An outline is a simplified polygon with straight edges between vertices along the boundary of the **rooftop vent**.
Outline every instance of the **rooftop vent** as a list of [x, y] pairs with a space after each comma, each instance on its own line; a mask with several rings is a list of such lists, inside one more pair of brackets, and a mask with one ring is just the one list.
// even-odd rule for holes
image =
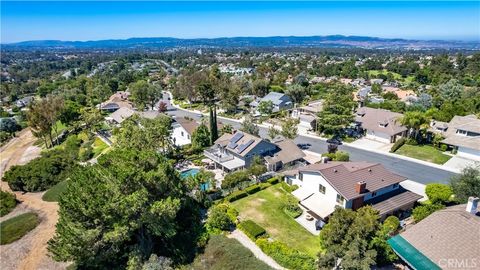
[[470, 213], [475, 215], [477, 211], [478, 204], [480, 200], [478, 197], [469, 197], [466, 208], [466, 211]]

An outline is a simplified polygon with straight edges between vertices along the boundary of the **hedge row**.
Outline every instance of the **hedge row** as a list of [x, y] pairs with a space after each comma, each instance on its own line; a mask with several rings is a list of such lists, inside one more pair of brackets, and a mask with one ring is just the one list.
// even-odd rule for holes
[[396, 151], [402, 146], [406, 143], [406, 139], [404, 138], [399, 138], [401, 139], [397, 140], [391, 148], [390, 152], [393, 153]]
[[277, 183], [279, 182], [279, 178], [278, 177], [274, 177], [269, 179], [265, 182], [272, 184], [272, 185]]
[[[266, 183], [261, 183], [252, 185], [248, 187], [243, 190], [236, 191], [225, 197], [225, 200], [229, 202], [233, 202], [240, 199], [257, 192], [265, 189], [273, 185], [273, 184], [267, 181]], [[276, 181], [277, 184], [278, 180], [279, 179], [275, 179]], [[268, 180], [271, 180], [275, 178], [272, 178]]]
[[277, 241], [272, 241], [271, 243], [268, 239], [260, 238], [256, 240], [256, 243], [264, 253], [273, 258], [277, 263], [286, 268], [290, 269], [307, 270], [311, 270], [316, 269], [315, 264], [315, 260], [313, 257], [290, 248], [281, 242]]
[[259, 237], [265, 235], [266, 233], [265, 229], [251, 220], [247, 220], [243, 221], [238, 224], [238, 228], [242, 231], [250, 238], [254, 241]]

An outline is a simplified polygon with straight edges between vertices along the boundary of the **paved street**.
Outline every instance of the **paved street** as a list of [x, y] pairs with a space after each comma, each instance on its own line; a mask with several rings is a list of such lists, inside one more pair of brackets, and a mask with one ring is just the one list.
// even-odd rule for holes
[[[339, 147], [339, 150], [349, 152], [351, 161], [367, 161], [380, 163], [390, 170], [417, 182], [425, 184], [435, 182], [444, 183], [448, 183], [449, 178], [455, 174], [455, 173], [421, 164], [397, 158], [344, 145]], [[308, 143], [312, 145], [308, 150], [318, 153], [323, 153], [327, 152], [327, 143], [320, 139], [302, 136], [298, 136], [295, 140], [296, 143]], [[177, 109], [173, 107], [168, 102], [169, 113], [171, 116], [181, 117], [187, 116], [199, 121], [201, 117], [197, 114], [182, 110]], [[231, 124], [235, 128], [239, 128], [240, 124], [234, 121], [222, 119], [218, 119], [219, 122]], [[265, 138], [269, 129], [260, 127], [260, 135]]]

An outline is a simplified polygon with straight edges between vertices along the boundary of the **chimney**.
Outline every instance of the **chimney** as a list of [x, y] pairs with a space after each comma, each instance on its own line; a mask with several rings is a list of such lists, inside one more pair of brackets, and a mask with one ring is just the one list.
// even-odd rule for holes
[[477, 197], [469, 197], [466, 208], [466, 211], [470, 213], [475, 215], [477, 211], [478, 204], [480, 199]]
[[329, 158], [327, 157], [322, 157], [321, 159], [321, 163], [328, 163]]
[[365, 192], [366, 188], [366, 182], [364, 181], [360, 181], [355, 184], [355, 191], [356, 193], [361, 194]]

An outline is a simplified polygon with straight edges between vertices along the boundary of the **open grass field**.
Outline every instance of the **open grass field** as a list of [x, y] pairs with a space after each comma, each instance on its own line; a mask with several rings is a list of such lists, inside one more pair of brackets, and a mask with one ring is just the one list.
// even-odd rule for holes
[[37, 214], [31, 212], [29, 213], [25, 213], [9, 219], [4, 221], [0, 223], [0, 245], [3, 245], [11, 243], [21, 238], [36, 227], [39, 223], [39, 220]]
[[430, 145], [411, 145], [405, 144], [394, 153], [398, 154], [418, 159], [430, 162], [437, 164], [443, 164], [449, 160], [451, 156], [444, 154], [439, 150]]
[[234, 202], [232, 204], [239, 212], [240, 217], [244, 220], [249, 218], [264, 228], [271, 237], [284, 243], [288, 246], [315, 257], [321, 249], [318, 236], [314, 236], [283, 211], [283, 208], [289, 196], [294, 196], [284, 191], [278, 183], [271, 187], [244, 198]]
[[236, 240], [228, 238], [222, 235], [213, 235], [210, 239], [203, 253], [199, 254], [191, 266], [191, 269], [202, 270], [237, 270], [270, 270], [272, 268], [256, 258], [251, 251], [246, 248]]
[[46, 191], [42, 197], [42, 200], [49, 202], [58, 202], [60, 196], [65, 190], [67, 185], [67, 181], [62, 181], [49, 189], [49, 190]]
[[[389, 72], [392, 73], [395, 80], [399, 81], [412, 82], [414, 78], [413, 76], [408, 76], [405, 78], [404, 78], [399, 74], [395, 72]], [[368, 72], [370, 76], [376, 76], [380, 74], [384, 74], [385, 75], [390, 71], [386, 70], [369, 70]]]

